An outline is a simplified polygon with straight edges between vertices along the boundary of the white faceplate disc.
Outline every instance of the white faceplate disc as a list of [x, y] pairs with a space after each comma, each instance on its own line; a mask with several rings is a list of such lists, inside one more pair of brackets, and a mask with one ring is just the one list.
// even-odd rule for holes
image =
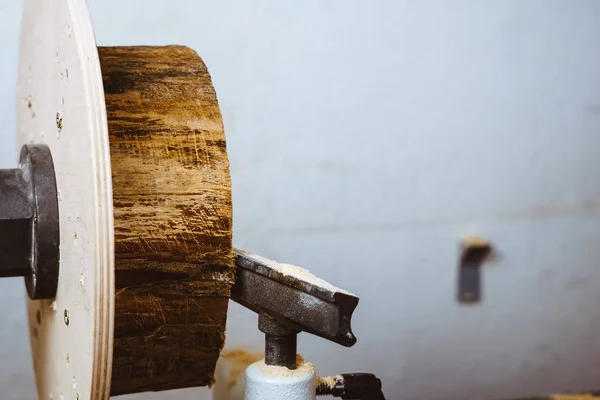
[[60, 274], [56, 300], [28, 301], [28, 308], [31, 342], [39, 399], [108, 399], [110, 390], [114, 296], [114, 264], [111, 173], [103, 88], [97, 51], [91, 22], [85, 0], [26, 0], [24, 8], [20, 49], [18, 108], [18, 128], [19, 146], [28, 143], [46, 143], [51, 149], [56, 171], [59, 196], [60, 230]]

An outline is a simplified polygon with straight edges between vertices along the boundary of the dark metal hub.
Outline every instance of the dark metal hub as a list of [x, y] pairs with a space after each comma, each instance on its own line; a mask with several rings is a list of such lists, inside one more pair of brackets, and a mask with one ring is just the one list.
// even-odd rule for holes
[[59, 271], [59, 248], [60, 238], [57, 188], [53, 161], [49, 148], [44, 145], [24, 145], [21, 151], [19, 168], [0, 170], [0, 277], [24, 276], [30, 299], [47, 299], [55, 297], [57, 288]]

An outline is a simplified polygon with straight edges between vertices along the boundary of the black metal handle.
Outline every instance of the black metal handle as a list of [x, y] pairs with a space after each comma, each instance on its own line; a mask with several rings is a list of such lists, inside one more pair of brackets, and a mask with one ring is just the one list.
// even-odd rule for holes
[[321, 379], [316, 389], [317, 396], [321, 396], [330, 395], [334, 397], [339, 397], [345, 400], [385, 400], [382, 390], [382, 384], [380, 379], [373, 374], [367, 373], [349, 373], [347, 374], [342, 374], [338, 376]]

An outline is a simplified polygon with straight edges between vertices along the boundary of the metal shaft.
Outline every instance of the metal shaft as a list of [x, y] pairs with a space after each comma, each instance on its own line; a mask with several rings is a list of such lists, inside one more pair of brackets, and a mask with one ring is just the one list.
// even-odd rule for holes
[[32, 186], [30, 177], [26, 169], [9, 169], [0, 171], [0, 277], [26, 276], [29, 271], [32, 254], [31, 247], [34, 212]]
[[284, 366], [290, 369], [296, 369], [297, 338], [297, 334], [295, 334], [281, 336], [265, 334], [265, 363], [268, 365]]
[[265, 314], [259, 314], [259, 330], [265, 333], [265, 362], [267, 365], [282, 366], [292, 369], [296, 369], [297, 343], [297, 338], [298, 330], [292, 329], [273, 319]]

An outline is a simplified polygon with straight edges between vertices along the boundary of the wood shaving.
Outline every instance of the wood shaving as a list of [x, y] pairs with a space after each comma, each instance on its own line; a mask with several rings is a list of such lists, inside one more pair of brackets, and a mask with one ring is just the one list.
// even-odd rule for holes
[[338, 376], [333, 376], [323, 377], [317, 376], [316, 380], [316, 384], [317, 388], [335, 389], [336, 383], [342, 381], [343, 381], [343, 377], [340, 375], [336, 375]]
[[230, 363], [230, 375], [227, 384], [228, 389], [231, 389], [237, 382], [239, 378], [243, 376], [247, 367], [255, 362], [260, 360], [264, 357], [264, 353], [251, 352], [241, 349], [231, 349], [221, 353], [221, 357], [229, 361]]
[[555, 395], [551, 396], [551, 400], [587, 400], [600, 399], [600, 397], [594, 396], [590, 394], [576, 394], [574, 395]]
[[310, 374], [314, 374], [314, 366], [311, 362], [306, 361], [299, 355], [297, 355], [296, 362], [297, 368], [293, 370], [288, 369], [287, 367], [266, 365], [264, 359], [257, 362], [253, 364], [254, 367], [263, 373], [270, 376], [278, 378], [289, 378], [302, 377]]

